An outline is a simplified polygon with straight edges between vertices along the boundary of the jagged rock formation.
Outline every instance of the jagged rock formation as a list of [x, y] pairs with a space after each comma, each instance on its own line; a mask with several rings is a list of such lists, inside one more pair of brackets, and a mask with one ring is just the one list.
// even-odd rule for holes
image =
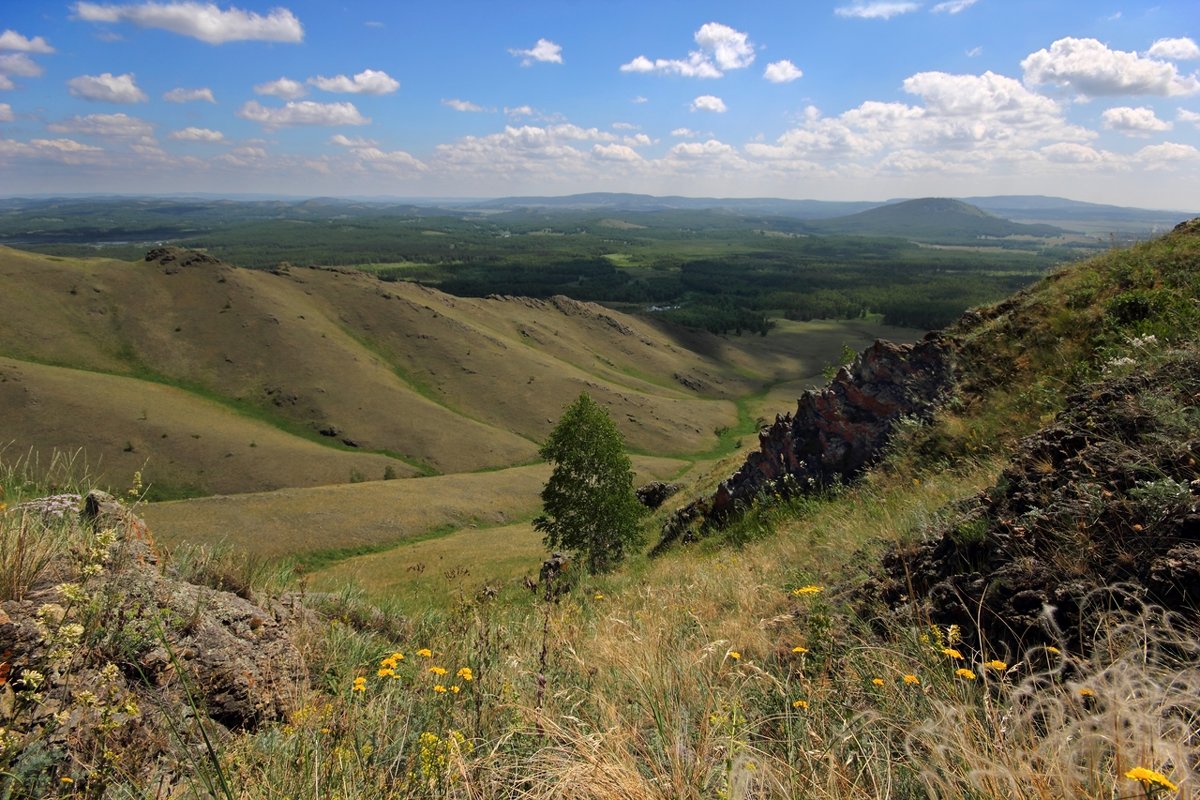
[[827, 387], [802, 394], [795, 414], [781, 416], [759, 434], [759, 451], [750, 455], [734, 475], [722, 482], [713, 496], [697, 500], [675, 513], [664, 526], [660, 547], [682, 536], [688, 537], [695, 525], [720, 523], [767, 488], [787, 493], [825, 485], [857, 475], [881, 452], [896, 421], [902, 417], [928, 418], [954, 386], [953, 342], [937, 334], [929, 334], [920, 343], [899, 345], [880, 340], [859, 355], [851, 365], [841, 368]]
[[1007, 651], [1014, 656], [1039, 643], [1085, 651], [1100, 613], [1151, 603], [1194, 616], [1200, 608], [1200, 355], [1194, 350], [1175, 356], [1151, 372], [1103, 382], [1073, 396], [1051, 426], [1026, 439], [996, 485], [965, 503], [920, 545], [894, 548], [884, 559], [882, 576], [866, 588], [894, 608], [920, 604], [923, 617], [941, 625], [957, 624], [993, 652]]

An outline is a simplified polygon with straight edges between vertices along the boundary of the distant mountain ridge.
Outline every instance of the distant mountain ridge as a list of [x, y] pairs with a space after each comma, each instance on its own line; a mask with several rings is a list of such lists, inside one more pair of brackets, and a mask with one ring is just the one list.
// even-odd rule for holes
[[[560, 196], [507, 197], [475, 202], [455, 203], [458, 208], [495, 212], [509, 210], [584, 211], [608, 210], [615, 212], [724, 209], [737, 213], [785, 216], [808, 220], [837, 218], [875, 209], [912, 202], [913, 198], [896, 198], [883, 201], [835, 201], [770, 198], [713, 198], [594, 192]], [[1098, 226], [1124, 226], [1131, 229], [1155, 229], [1168, 227], [1196, 215], [1197, 210], [1149, 209], [1093, 203], [1052, 196], [1030, 195], [996, 195], [950, 198], [1015, 222], [1042, 223], [1060, 226], [1068, 222]]]

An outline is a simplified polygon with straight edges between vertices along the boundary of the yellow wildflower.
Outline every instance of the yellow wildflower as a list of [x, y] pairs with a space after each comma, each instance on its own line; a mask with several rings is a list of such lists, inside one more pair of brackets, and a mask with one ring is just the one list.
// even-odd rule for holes
[[438, 684], [433, 687], [433, 691], [440, 694], [446, 692], [447, 690], [445, 686], [441, 684]]
[[456, 684], [449, 687], [452, 693], [457, 694], [461, 691], [461, 687]]
[[1133, 780], [1140, 781], [1147, 789], [1152, 784], [1156, 784], [1172, 792], [1178, 792], [1178, 786], [1169, 780], [1162, 774], [1146, 768], [1140, 767], [1135, 767], [1125, 773], [1125, 777]]
[[422, 648], [417, 651], [417, 655], [423, 657], [428, 658], [432, 657], [432, 653], [430, 649], [426, 648]]
[[1078, 694], [1082, 697], [1087, 698], [1095, 698], [1095, 692], [1091, 689], [1087, 687], [1083, 687], [1078, 690]]
[[962, 660], [963, 656], [959, 650], [945, 646], [941, 651], [943, 655], [956, 660]]
[[60, 777], [60, 782], [65, 785], [68, 785], [74, 783], [74, 781], [71, 777], [67, 776]]
[[984, 666], [997, 671], [1005, 671], [1008, 667], [1007, 663], [997, 659], [994, 659], [984, 663]]
[[598, 592], [594, 594], [594, 599], [598, 601], [601, 601], [605, 599], [605, 595], [602, 593]]
[[882, 678], [876, 677], [871, 680], [872, 684], [878, 687], [883, 687], [885, 684], [885, 682]]
[[792, 702], [792, 707], [798, 709], [808, 709], [809, 705], [807, 701], [802, 699], [798, 699]]
[[397, 651], [392, 653], [393, 654], [389, 657], [393, 660], [397, 662], [405, 660], [405, 655], [401, 652]]
[[357, 692], [365, 692], [367, 679], [361, 676], [355, 678], [353, 684], [352, 691]]
[[825, 589], [822, 586], [809, 584], [805, 586], [794, 589], [792, 591], [792, 596], [802, 596], [820, 593]]
[[396, 673], [394, 669], [390, 668], [379, 668], [376, 673], [378, 677], [394, 677]]
[[432, 666], [427, 671], [440, 677], [446, 675], [448, 671], [447, 669], [439, 666]]
[[1046, 646], [1046, 651], [1050, 653], [1058, 656], [1061, 652], [1057, 647], [1051, 646]]
[[901, 678], [905, 684], [912, 685], [920, 685], [920, 679], [914, 674], [906, 674]]
[[955, 671], [955, 675], [969, 681], [976, 680], [977, 677], [975, 673], [969, 669], [964, 668], [960, 668]]
[[801, 646], [797, 646], [792, 648], [792, 652], [798, 654], [803, 654], [808, 652], [808, 648]]
[[456, 676], [465, 681], [472, 681], [474, 676], [471, 667], [463, 667], [456, 672]]
[[731, 650], [728, 654], [728, 657], [733, 660], [740, 660], [741, 656], [740, 652]]

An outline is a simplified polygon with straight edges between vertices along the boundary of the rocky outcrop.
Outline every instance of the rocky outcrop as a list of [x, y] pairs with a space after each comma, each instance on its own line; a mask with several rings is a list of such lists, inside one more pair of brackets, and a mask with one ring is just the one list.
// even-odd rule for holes
[[[291, 636], [294, 625], [307, 617], [303, 609], [293, 600], [253, 600], [182, 579], [163, 566], [144, 522], [106, 493], [92, 492], [81, 500], [77, 495], [51, 497], [6, 510], [11, 522], [41, 540], [70, 541], [41, 569], [38, 579], [0, 607], [0, 726], [29, 739], [44, 739], [49, 753], [85, 764], [89, 748], [120, 739], [127, 765], [135, 771], [160, 769], [155, 760], [200, 735], [195, 716], [233, 730], [251, 730], [264, 723], [284, 720], [299, 705], [307, 688], [307, 668]], [[104, 725], [97, 728], [97, 714], [106, 715]]]
[[669, 498], [680, 491], [681, 485], [677, 483], [658, 481], [652, 481], [637, 488], [636, 493], [637, 499], [645, 508], [653, 510], [658, 508]]
[[221, 260], [206, 253], [175, 247], [162, 247], [149, 250], [144, 257], [145, 262], [161, 266], [165, 274], [174, 274], [185, 268], [193, 267], [199, 265], [224, 265]]
[[956, 624], [991, 651], [1018, 654], [1034, 644], [1050, 644], [1085, 652], [1100, 615], [1149, 603], [1195, 617], [1200, 606], [1200, 355], [1195, 352], [1173, 358], [1150, 373], [1104, 382], [1071, 397], [1053, 425], [1026, 439], [994, 487], [961, 505], [919, 545], [894, 548], [885, 558], [881, 576], [866, 587], [893, 608], [920, 607], [920, 617], [942, 625]]
[[715, 494], [680, 509], [665, 525], [660, 546], [690, 533], [697, 524], [719, 524], [766, 489], [791, 494], [856, 476], [881, 452], [896, 421], [903, 417], [928, 418], [954, 386], [953, 343], [936, 334], [930, 334], [919, 343], [899, 345], [880, 340], [860, 354], [850, 366], [841, 368], [826, 388], [805, 392], [799, 399], [796, 413], [775, 418], [774, 424], [759, 433], [759, 450], [749, 456], [736, 473], [719, 485]]

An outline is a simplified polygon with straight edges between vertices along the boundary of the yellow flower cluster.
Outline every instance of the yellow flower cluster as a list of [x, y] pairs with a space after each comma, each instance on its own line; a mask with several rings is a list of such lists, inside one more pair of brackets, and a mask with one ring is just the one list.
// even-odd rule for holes
[[793, 700], [792, 706], [793, 708], [803, 710], [807, 710], [810, 704], [805, 700], [801, 699]]
[[962, 660], [963, 656], [959, 650], [950, 647], [946, 647], [941, 650], [942, 654], [954, 660]]
[[820, 593], [824, 591], [824, 587], [817, 585], [810, 584], [802, 587], [797, 588], [792, 590], [791, 594], [798, 597], [801, 596], [811, 595]]
[[472, 669], [469, 667], [462, 667], [457, 671], [456, 676], [467, 682], [474, 680], [474, 675]]
[[919, 677], [914, 674], [906, 674], [902, 676], [902, 681], [907, 685], [919, 685], [920, 681]]
[[996, 659], [985, 662], [983, 666], [993, 670], [1002, 672], [1008, 668], [1008, 664], [1006, 662]]
[[955, 671], [955, 675], [969, 681], [976, 680], [977, 676], [972, 670], [964, 668], [960, 668]]
[[1165, 777], [1166, 776], [1156, 771], [1141, 767], [1135, 767], [1125, 773], [1125, 777], [1141, 782], [1147, 789], [1152, 784], [1160, 786], [1169, 791], [1174, 792], [1178, 791], [1178, 786]]
[[366, 684], [367, 680], [365, 677], [359, 676], [354, 679], [352, 690], [354, 692], [362, 693], [366, 691]]

